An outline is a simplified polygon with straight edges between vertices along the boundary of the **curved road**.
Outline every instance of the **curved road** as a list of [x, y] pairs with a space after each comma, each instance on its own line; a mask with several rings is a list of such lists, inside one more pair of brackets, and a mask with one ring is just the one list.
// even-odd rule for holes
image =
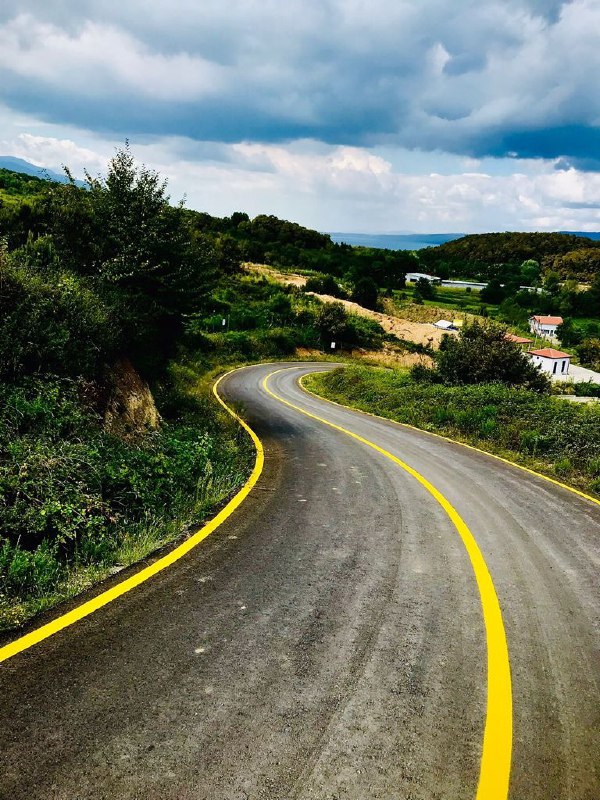
[[[239, 405], [266, 447], [265, 467], [257, 486], [230, 518], [196, 549], [168, 569], [92, 615], [5, 662], [0, 668], [0, 799], [5, 800], [143, 800], [280, 800], [455, 799], [476, 798], [486, 711], [486, 637], [478, 588], [464, 544], [443, 508], [417, 480], [374, 449], [279, 402], [264, 391], [262, 380], [282, 364], [249, 368], [233, 374], [222, 383], [222, 395]], [[513, 747], [510, 800], [597, 800], [600, 796], [600, 590], [600, 507], [548, 482], [464, 447], [321, 401], [298, 388], [297, 376], [325, 365], [304, 365], [272, 375], [269, 386], [281, 398], [362, 436], [410, 465], [443, 494], [470, 528], [489, 567], [502, 611], [510, 655], [513, 701]]]

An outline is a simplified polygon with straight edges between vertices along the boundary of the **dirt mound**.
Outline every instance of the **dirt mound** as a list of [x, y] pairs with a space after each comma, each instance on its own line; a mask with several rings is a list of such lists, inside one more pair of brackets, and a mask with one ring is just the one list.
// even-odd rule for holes
[[353, 302], [336, 298], [332, 296], [313, 293], [307, 293], [312, 294], [323, 302], [331, 303], [336, 302], [341, 303], [346, 309], [350, 313], [369, 318], [378, 322], [385, 331], [401, 339], [424, 345], [430, 345], [435, 348], [439, 346], [444, 332], [427, 323], [414, 322], [387, 314], [367, 309]]

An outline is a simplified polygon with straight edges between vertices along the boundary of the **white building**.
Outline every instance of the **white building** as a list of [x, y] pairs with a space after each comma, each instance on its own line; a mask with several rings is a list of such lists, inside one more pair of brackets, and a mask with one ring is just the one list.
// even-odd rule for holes
[[555, 378], [564, 377], [568, 375], [570, 363], [570, 355], [552, 348], [544, 348], [537, 350], [529, 351], [528, 355], [536, 366], [542, 371]]
[[428, 274], [415, 272], [410, 272], [406, 274], [406, 281], [410, 283], [416, 283], [420, 279], [426, 280], [430, 283], [438, 283], [439, 279], [434, 276]]
[[549, 316], [535, 315], [530, 318], [529, 323], [531, 332], [539, 336], [546, 338], [555, 338], [557, 326], [563, 323], [563, 318], [559, 316]]
[[451, 321], [443, 319], [431, 324], [435, 327], [443, 330], [452, 331], [457, 330], [456, 326]]

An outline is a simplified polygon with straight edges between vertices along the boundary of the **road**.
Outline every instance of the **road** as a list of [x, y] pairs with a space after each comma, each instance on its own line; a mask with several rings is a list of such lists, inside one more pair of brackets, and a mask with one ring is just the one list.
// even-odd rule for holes
[[[226, 522], [185, 558], [99, 611], [5, 662], [0, 668], [0, 797], [4, 800], [193, 800], [259, 800], [474, 799], [477, 795], [488, 700], [485, 626], [480, 593], [466, 548], [447, 512], [423, 485], [377, 450], [284, 404], [264, 390], [263, 378], [283, 365], [266, 365], [235, 372], [223, 382], [222, 394], [237, 405], [265, 445], [265, 466], [257, 486]], [[513, 739], [509, 797], [514, 800], [595, 800], [600, 797], [600, 590], [600, 507], [566, 490], [479, 453], [425, 434], [338, 407], [304, 393], [295, 382], [300, 374], [325, 365], [299, 365], [269, 378], [270, 390], [288, 402], [355, 433], [404, 461], [434, 486], [456, 510], [477, 541], [499, 599], [510, 657]], [[501, 798], [491, 791], [483, 800]]]

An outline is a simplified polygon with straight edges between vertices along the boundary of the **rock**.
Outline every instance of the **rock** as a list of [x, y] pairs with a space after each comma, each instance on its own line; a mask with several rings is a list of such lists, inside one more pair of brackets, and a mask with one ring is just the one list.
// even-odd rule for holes
[[121, 437], [126, 438], [157, 429], [160, 424], [160, 417], [151, 392], [148, 385], [137, 372], [128, 359], [121, 359], [115, 363], [108, 373], [108, 384], [109, 394], [104, 413], [104, 425], [109, 432]]

